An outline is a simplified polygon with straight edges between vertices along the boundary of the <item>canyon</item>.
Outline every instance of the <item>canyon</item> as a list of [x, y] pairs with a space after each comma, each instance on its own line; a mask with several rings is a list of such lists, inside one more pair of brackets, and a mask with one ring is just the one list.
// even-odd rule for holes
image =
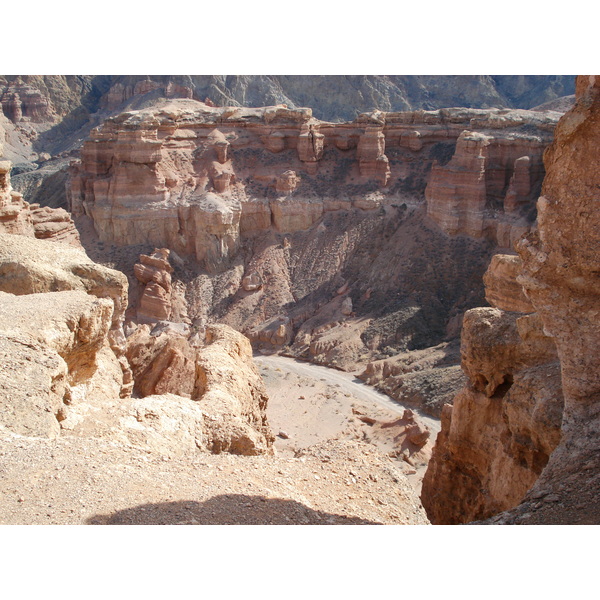
[[[265, 522], [264, 506], [272, 505], [270, 522], [403, 523], [596, 523], [595, 315], [594, 261], [596, 244], [592, 167], [598, 87], [593, 76], [577, 79], [577, 100], [536, 109], [455, 107], [361, 112], [351, 121], [319, 119], [294, 103], [254, 107], [200, 93], [174, 79], [103, 80], [105, 96], [83, 79], [1, 82], [5, 159], [0, 164], [0, 319], [2, 323], [2, 453], [9, 458], [2, 512], [5, 522], [72, 523], [229, 522], [213, 499], [226, 498], [238, 522]], [[62, 499], [70, 514], [40, 513], [43, 492], [30, 506], [17, 489], [18, 464], [49, 473], [43, 486], [62, 497], [71, 489], [50, 476], [55, 467], [70, 471], [67, 454], [90, 459], [83, 511]], [[361, 401], [341, 384], [312, 384], [298, 368], [281, 376], [276, 355], [334, 368], [379, 389], [399, 404], [397, 411]], [[127, 471], [150, 482], [149, 492], [125, 482]], [[100, 503], [93, 498], [98, 485], [108, 486], [115, 498]], [[42, 143], [53, 153], [34, 157], [43, 168], [26, 168]], [[276, 509], [284, 497], [311, 509]], [[160, 484], [161, 467], [178, 485], [170, 490]], [[191, 474], [205, 481], [203, 489], [192, 488]], [[85, 88], [89, 97], [86, 115], [80, 103]], [[306, 416], [318, 407], [320, 420]], [[119, 499], [118, 485], [130, 491]]]

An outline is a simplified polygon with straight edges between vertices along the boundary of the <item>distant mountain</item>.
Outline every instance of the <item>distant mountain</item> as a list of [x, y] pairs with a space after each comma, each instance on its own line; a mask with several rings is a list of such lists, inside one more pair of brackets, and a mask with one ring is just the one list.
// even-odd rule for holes
[[284, 103], [291, 107], [311, 107], [316, 118], [332, 121], [353, 120], [359, 113], [373, 110], [396, 111], [423, 109], [429, 110], [457, 106], [476, 108], [502, 107], [531, 108], [574, 93], [575, 76], [555, 75], [550, 76], [526, 75], [442, 75], [407, 76], [399, 75], [304, 75], [300, 76], [272, 75], [191, 75], [161, 76], [153, 75], [109, 76], [37, 76], [0, 76], [0, 94], [4, 110], [7, 98], [17, 87], [25, 85], [38, 91], [48, 100], [55, 114], [62, 116], [75, 112], [80, 118], [86, 113], [93, 113], [104, 107], [112, 108], [138, 94], [185, 96], [203, 101], [207, 99], [218, 105], [261, 106]]

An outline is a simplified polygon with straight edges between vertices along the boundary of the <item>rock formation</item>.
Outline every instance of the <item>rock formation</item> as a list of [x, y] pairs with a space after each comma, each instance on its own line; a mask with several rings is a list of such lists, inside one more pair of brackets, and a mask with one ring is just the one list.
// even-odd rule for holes
[[43, 94], [40, 90], [22, 81], [23, 80], [19, 78], [1, 91], [0, 100], [2, 111], [6, 117], [16, 124], [25, 121], [42, 122], [53, 120], [55, 116], [52, 105], [48, 97]]
[[[490, 243], [506, 247], [533, 223], [533, 201], [526, 201], [528, 176], [532, 196], [540, 169], [536, 162], [559, 115], [551, 112], [463, 109], [363, 114], [351, 123], [326, 123], [313, 118], [310, 109], [293, 109], [280, 105], [262, 108], [218, 107], [191, 100], [173, 100], [110, 118], [94, 131], [71, 168], [69, 194], [72, 213], [91, 217], [101, 242], [116, 246], [139, 244], [171, 249], [192, 269], [207, 273], [183, 284], [191, 318], [222, 321], [247, 334], [258, 344], [288, 344], [300, 335], [292, 352], [343, 368], [357, 368], [382, 357], [380, 351], [387, 347], [398, 352], [438, 345], [456, 335], [464, 310], [476, 305], [481, 289], [433, 293], [455, 268], [479, 276]], [[459, 226], [452, 233], [471, 235], [480, 246], [477, 259], [466, 259], [459, 235], [455, 244], [437, 234], [439, 217], [448, 207], [441, 190], [454, 189], [457, 209], [469, 217], [470, 227]], [[469, 139], [485, 140], [480, 172], [480, 198], [475, 209], [463, 189], [469, 176], [461, 165], [471, 165]], [[428, 342], [408, 339], [412, 334], [396, 325], [382, 328], [364, 317], [382, 319], [391, 312], [399, 315], [393, 318], [405, 323], [417, 306], [426, 306], [416, 319]], [[324, 332], [326, 306], [342, 278], [354, 281], [354, 294], [333, 310], [335, 330]], [[258, 288], [243, 276], [254, 271], [262, 282]], [[510, 215], [499, 202], [510, 192]], [[154, 301], [167, 305], [154, 282]], [[445, 259], [440, 243], [456, 246]], [[439, 249], [425, 259], [423, 248], [435, 245]], [[412, 250], [401, 240], [419, 236]], [[281, 315], [290, 320], [284, 325], [271, 326]], [[302, 323], [314, 317], [320, 324], [314, 327]], [[425, 280], [421, 286], [412, 283], [415, 278]], [[426, 208], [431, 219], [422, 220]], [[367, 298], [367, 290], [378, 290]]]
[[[458, 140], [455, 155], [448, 165], [434, 165], [427, 191], [428, 214], [446, 231], [480, 237], [488, 234], [501, 245], [507, 246], [532, 223], [528, 212], [542, 176], [541, 154], [550, 137], [559, 113], [530, 113], [522, 111], [447, 109], [432, 112], [362, 114], [354, 123], [324, 123], [313, 118], [309, 109], [293, 110], [280, 106], [255, 109], [212, 107], [199, 102], [179, 100], [108, 119], [83, 146], [80, 163], [73, 163], [69, 196], [72, 213], [91, 215], [101, 240], [118, 244], [148, 243], [169, 248], [184, 256], [192, 256], [211, 271], [227, 269], [238, 249], [242, 233], [268, 230], [272, 225], [283, 234], [310, 228], [327, 210], [339, 210], [349, 205], [340, 198], [345, 192], [351, 198], [358, 184], [389, 190], [375, 201], [363, 206], [367, 194], [361, 193], [354, 204], [364, 209], [378, 208], [384, 200], [402, 199], [402, 182], [412, 178], [413, 186], [405, 191], [418, 193], [417, 174], [422, 178], [437, 152]], [[506, 217], [503, 221], [493, 216], [498, 210]], [[272, 198], [273, 189], [286, 197]], [[536, 130], [529, 135], [523, 127]]]
[[[442, 427], [424, 483], [422, 498], [431, 522], [454, 523], [486, 518], [491, 523], [597, 523], [599, 511], [597, 498], [598, 448], [598, 332], [597, 316], [599, 300], [596, 272], [599, 224], [595, 204], [599, 182], [593, 159], [600, 134], [597, 117], [600, 110], [600, 86], [595, 76], [584, 76], [577, 79], [577, 104], [557, 125], [554, 141], [543, 157], [547, 172], [538, 204], [538, 229], [522, 238], [516, 245], [523, 265], [516, 257], [498, 257], [491, 266], [485, 281], [491, 288], [488, 299], [503, 308], [536, 310], [530, 314], [506, 312], [497, 308], [477, 308], [465, 314], [462, 343], [463, 367], [471, 382], [443, 412]], [[503, 293], [499, 288], [511, 272], [523, 287], [527, 298], [511, 284]]]
[[522, 268], [522, 261], [517, 255], [495, 254], [492, 259], [484, 277], [486, 300], [492, 305], [504, 311], [530, 313], [536, 311], [526, 296], [521, 285], [517, 280]]
[[90, 260], [82, 249], [73, 248], [62, 244], [55, 244], [21, 235], [0, 234], [0, 289], [11, 294], [20, 295], [72, 290], [83, 291], [94, 296], [111, 300], [113, 307], [111, 318], [111, 325], [107, 333], [109, 345], [119, 360], [123, 373], [121, 396], [127, 396], [132, 388], [131, 372], [124, 357], [125, 341], [123, 330], [124, 314], [128, 304], [127, 287], [127, 279], [122, 273], [99, 265]]
[[113, 303], [108, 299], [98, 299], [79, 290], [29, 294], [23, 297], [0, 292], [0, 352], [2, 356], [0, 375], [2, 407], [2, 425], [9, 430], [22, 435], [42, 437], [56, 437], [60, 430], [60, 422], [65, 419], [70, 406], [99, 386], [104, 393], [118, 395], [122, 376], [117, 359], [108, 349], [108, 332], [112, 322]]
[[505, 515], [498, 517], [497, 522], [598, 523], [598, 490], [595, 481], [600, 470], [598, 447], [600, 420], [598, 412], [600, 390], [598, 341], [600, 334], [597, 315], [600, 298], [597, 274], [600, 216], [597, 209], [599, 175], [596, 165], [597, 144], [600, 137], [600, 78], [596, 76], [579, 76], [577, 80], [575, 107], [561, 119], [556, 129], [554, 141], [543, 158], [547, 172], [538, 204], [538, 229], [521, 240], [516, 246], [524, 266], [518, 279], [539, 315], [545, 332], [555, 341], [560, 361], [562, 389], [564, 395], [561, 440], [544, 471], [521, 505]]
[[[11, 432], [29, 436], [56, 437], [62, 430], [75, 435], [102, 435], [143, 445], [174, 449], [180, 437], [176, 430], [189, 431], [196, 447], [214, 452], [253, 454], [270, 453], [273, 440], [266, 418], [267, 398], [260, 375], [253, 363], [250, 345], [245, 337], [225, 326], [212, 326], [206, 329], [206, 341], [197, 336], [189, 339], [189, 327], [184, 324], [162, 325], [156, 332], [143, 325], [125, 342], [123, 320], [127, 302], [127, 279], [122, 273], [93, 263], [82, 250], [22, 235], [0, 234], [0, 351], [2, 358], [0, 378], [3, 400], [1, 425]], [[165, 282], [169, 274], [168, 251], [157, 250], [151, 255], [143, 257], [135, 273], [142, 283]], [[144, 400], [129, 399], [131, 389]], [[129, 420], [135, 414], [136, 427]]]
[[537, 315], [505, 312], [497, 308], [477, 308], [467, 312], [464, 319], [461, 348], [463, 369], [469, 382], [453, 400], [453, 405], [445, 405], [442, 411], [442, 430], [437, 439], [432, 458], [423, 482], [422, 501], [432, 522], [439, 524], [465, 523], [489, 517], [518, 503], [537, 479], [559, 441], [563, 401], [560, 389], [560, 370], [553, 341], [544, 335]]
[[542, 121], [537, 136], [529, 136], [520, 132], [518, 126], [520, 115], [506, 116], [499, 114], [483, 121], [490, 128], [484, 133], [466, 130], [459, 136], [454, 157], [445, 165], [434, 164], [425, 193], [427, 201], [427, 213], [443, 230], [452, 235], [488, 236], [502, 247], [511, 248], [519, 237], [530, 229], [531, 221], [531, 208], [538, 195], [543, 177], [542, 155], [551, 138], [551, 131], [556, 121]]
[[155, 330], [151, 331], [149, 326], [140, 327], [127, 339], [127, 356], [133, 370], [135, 382], [134, 393], [138, 396], [145, 397], [166, 394], [173, 394], [190, 399], [191, 405], [197, 405], [201, 412], [203, 446], [214, 452], [229, 452], [239, 454], [259, 454], [271, 452], [273, 437], [266, 419], [267, 396], [259, 373], [253, 362], [250, 344], [245, 337], [226, 326], [213, 325], [207, 327], [201, 339], [185, 328], [178, 332]]
[[11, 233], [33, 237], [34, 233], [32, 218], [27, 203], [23, 201], [21, 194], [15, 192], [10, 184], [10, 175], [11, 163], [8, 161], [0, 161], [0, 221], [1, 231]]
[[64, 209], [54, 209], [46, 207], [42, 207], [38, 204], [30, 204], [24, 200], [21, 194], [13, 190], [10, 179], [11, 161], [0, 161], [0, 232], [39, 238], [61, 242], [81, 248], [79, 234], [71, 217]]
[[389, 161], [385, 153], [385, 136], [383, 132], [383, 127], [368, 127], [360, 138], [358, 143], [357, 154], [361, 176], [376, 179], [380, 185], [385, 186], [389, 180], [390, 174]]
[[134, 274], [137, 279], [144, 287], [137, 312], [137, 319], [139, 323], [169, 320], [171, 313], [171, 295], [172, 291], [171, 274], [173, 270], [168, 259], [170, 253], [169, 249], [155, 249], [152, 255], [140, 255], [140, 262], [134, 265]]

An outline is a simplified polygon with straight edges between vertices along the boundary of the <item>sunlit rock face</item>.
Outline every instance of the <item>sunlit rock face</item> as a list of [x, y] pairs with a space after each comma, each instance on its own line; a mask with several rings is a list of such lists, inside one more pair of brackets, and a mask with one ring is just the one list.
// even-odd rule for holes
[[289, 109], [282, 105], [262, 108], [216, 107], [192, 100], [174, 100], [107, 119], [102, 126], [93, 131], [81, 150], [81, 159], [72, 163], [68, 195], [73, 215], [89, 214], [101, 240], [117, 244], [146, 244], [169, 248], [184, 256], [192, 256], [212, 272], [228, 269], [244, 235], [273, 229], [284, 234], [308, 229], [327, 211], [359, 207], [367, 210], [380, 206], [381, 198], [365, 207], [366, 196], [378, 190], [389, 201], [421, 196], [425, 187], [428, 214], [446, 233], [488, 237], [505, 246], [530, 227], [532, 200], [542, 176], [541, 155], [559, 113], [544, 112], [456, 109], [399, 113], [368, 112], [349, 123], [326, 123], [313, 118], [310, 109]]
[[[544, 155], [546, 174], [538, 204], [538, 229], [522, 237], [515, 246], [521, 261], [516, 278], [535, 313], [525, 315], [484, 308], [467, 312], [463, 334], [463, 365], [471, 383], [445, 411], [441, 433], [424, 484], [423, 499], [432, 522], [465, 522], [476, 519], [487, 519], [485, 523], [518, 524], [597, 524], [599, 513], [597, 475], [600, 470], [598, 435], [600, 428], [599, 330], [600, 292], [597, 275], [600, 218], [596, 206], [600, 184], [595, 156], [600, 136], [600, 79], [594, 75], [577, 78], [577, 99], [575, 107], [558, 122], [553, 142]], [[521, 466], [530, 464], [539, 476], [521, 484], [519, 493], [502, 501], [493, 493], [508, 452], [517, 457]], [[487, 298], [498, 305], [509, 303], [514, 311], [515, 292], [499, 293], [500, 281], [520, 260], [500, 258], [487, 276], [494, 288]], [[510, 479], [505, 478], [506, 489], [512, 490], [521, 478], [515, 470]], [[530, 403], [531, 408], [515, 422], [516, 410]], [[515, 454], [514, 441], [527, 440], [527, 446]], [[528, 382], [526, 395], [514, 396], [521, 383]], [[512, 179], [512, 189], [518, 194], [517, 175]], [[556, 361], [547, 362], [553, 354], [551, 346], [556, 347]], [[505, 429], [498, 437], [489, 429]], [[519, 436], [511, 439], [505, 427]], [[540, 364], [531, 368], [533, 358]], [[450, 480], [455, 485], [450, 495]]]

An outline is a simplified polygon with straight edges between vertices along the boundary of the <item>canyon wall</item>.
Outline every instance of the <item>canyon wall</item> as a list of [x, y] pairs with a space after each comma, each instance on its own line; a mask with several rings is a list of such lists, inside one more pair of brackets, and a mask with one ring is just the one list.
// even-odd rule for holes
[[[168, 247], [180, 254], [193, 256], [210, 271], [226, 268], [239, 247], [241, 234], [251, 235], [273, 228], [281, 234], [307, 229], [328, 211], [351, 208], [374, 209], [391, 200], [404, 201], [421, 197], [426, 179], [427, 215], [448, 233], [491, 238], [502, 247], [510, 247], [533, 221], [532, 207], [544, 174], [540, 156], [549, 142], [559, 114], [522, 111], [449, 109], [429, 112], [363, 114], [355, 122], [335, 124], [316, 120], [309, 109], [289, 109], [281, 105], [259, 109], [219, 108], [197, 102], [179, 100], [108, 119], [83, 146], [80, 163], [73, 163], [69, 196], [72, 213], [91, 215], [101, 240], [119, 244], [147, 243]], [[444, 165], [435, 160], [453, 153], [452, 159]]]
[[596, 76], [579, 76], [577, 80], [577, 102], [575, 107], [561, 119], [555, 133], [555, 139], [544, 158], [547, 171], [538, 205], [538, 229], [521, 240], [516, 247], [523, 261], [523, 268], [519, 280], [539, 314], [545, 331], [555, 341], [560, 361], [562, 387], [565, 405], [562, 420], [562, 437], [546, 468], [521, 505], [509, 513], [498, 518], [497, 522], [598, 524], [600, 512], [598, 497], [600, 402], [598, 341], [599, 337], [598, 309], [600, 302], [597, 271], [600, 217], [597, 208], [599, 179], [596, 157], [600, 134], [600, 78]]
[[[594, 160], [600, 133], [600, 87], [596, 76], [582, 76], [577, 79], [577, 104], [560, 121], [555, 132], [555, 139], [544, 155], [546, 174], [538, 204], [538, 228], [516, 243], [520, 259], [497, 259], [491, 268], [501, 272], [502, 280], [512, 270], [526, 297], [514, 286], [494, 285], [491, 274], [487, 277], [491, 301], [512, 311], [529, 307], [537, 312], [526, 315], [494, 309], [476, 309], [466, 314], [463, 335], [463, 366], [471, 384], [454, 400], [454, 406], [445, 408], [441, 431], [424, 484], [422, 498], [432, 522], [453, 523], [487, 518], [489, 523], [598, 523], [599, 515], [597, 476], [600, 469], [598, 461], [598, 319], [597, 259], [599, 246], [597, 201], [598, 175]], [[517, 387], [526, 392], [516, 401]], [[506, 465], [509, 458], [515, 462], [507, 473]], [[523, 261], [518, 270], [513, 264]], [[521, 413], [517, 422], [515, 408]]]
[[[279, 106], [256, 108], [218, 107], [188, 99], [177, 99], [111, 117], [84, 142], [79, 161], [72, 161], [68, 192], [70, 206], [77, 220], [91, 220], [99, 239], [95, 256], [103, 261], [132, 245], [168, 249], [179, 265], [170, 276], [179, 287], [189, 322], [224, 322], [247, 335], [257, 350], [286, 352], [297, 357], [354, 371], [399, 354], [447, 344], [427, 358], [432, 402], [417, 390], [426, 378], [421, 362], [408, 359], [413, 365], [377, 367], [365, 377], [415, 405], [428, 404], [434, 415], [462, 383], [456, 339], [464, 311], [484, 303], [481, 278], [495, 246], [510, 248], [516, 238], [531, 227], [535, 217], [534, 201], [543, 173], [541, 155], [560, 113], [493, 109], [447, 109], [398, 113], [369, 112], [346, 124], [315, 120], [310, 109]], [[169, 288], [148, 280], [157, 307]], [[161, 319], [179, 321], [180, 317], [163, 313]], [[130, 263], [121, 267], [128, 273], [139, 268]]]
[[464, 388], [442, 410], [442, 425], [423, 484], [422, 501], [431, 521], [438, 524], [458, 524], [486, 518], [516, 505], [537, 479], [560, 440], [563, 403], [560, 380], [560, 366], [555, 346], [551, 338], [544, 334], [540, 318], [527, 303], [514, 281], [502, 297], [495, 291], [506, 282], [517, 257], [496, 255], [485, 277], [490, 292], [486, 296], [492, 307], [471, 308], [464, 316], [461, 340], [461, 366], [467, 378]]

